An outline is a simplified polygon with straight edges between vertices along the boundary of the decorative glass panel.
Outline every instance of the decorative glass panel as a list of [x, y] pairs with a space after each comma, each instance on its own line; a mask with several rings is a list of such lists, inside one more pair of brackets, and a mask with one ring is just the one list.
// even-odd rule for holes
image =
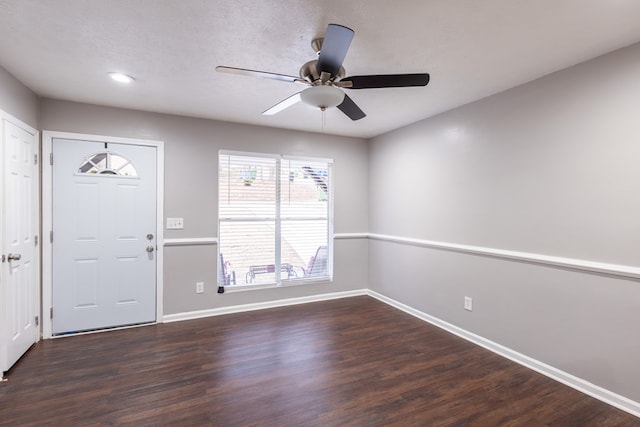
[[87, 157], [79, 168], [77, 173], [84, 174], [92, 174], [111, 175], [137, 177], [137, 172], [131, 161], [122, 156], [121, 155], [109, 152], [101, 152]]

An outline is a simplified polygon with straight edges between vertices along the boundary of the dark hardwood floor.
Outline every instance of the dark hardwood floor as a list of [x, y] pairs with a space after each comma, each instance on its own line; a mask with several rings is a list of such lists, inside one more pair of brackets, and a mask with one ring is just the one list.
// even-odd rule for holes
[[7, 375], [8, 381], [0, 385], [0, 424], [13, 426], [36, 425], [74, 426], [78, 425], [279, 426], [640, 426], [640, 420], [366, 296], [343, 299], [45, 341], [35, 345]]

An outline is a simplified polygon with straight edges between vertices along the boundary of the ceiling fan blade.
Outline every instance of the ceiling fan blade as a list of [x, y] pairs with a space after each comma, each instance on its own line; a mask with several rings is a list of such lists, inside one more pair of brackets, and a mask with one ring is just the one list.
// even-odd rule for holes
[[263, 112], [261, 113], [264, 115], [273, 115], [301, 101], [300, 91], [299, 92], [281, 101]]
[[319, 53], [318, 62], [318, 72], [328, 72], [333, 78], [337, 75], [341, 67], [354, 35], [354, 31], [347, 27], [335, 24], [329, 24], [327, 28], [323, 42]]
[[340, 83], [352, 81], [352, 86], [345, 86], [346, 88], [357, 89], [385, 88], [394, 87], [402, 87], [425, 86], [429, 83], [430, 77], [428, 73], [419, 73], [417, 74], [403, 74], [381, 75], [373, 75], [355, 76], [347, 77], [341, 80]]
[[288, 82], [293, 82], [308, 83], [307, 81], [299, 77], [280, 74], [268, 72], [245, 69], [233, 67], [222, 66], [218, 66], [214, 69], [219, 72], [263, 78], [283, 81]]
[[366, 115], [355, 103], [349, 96], [345, 94], [343, 102], [336, 107], [340, 110], [346, 115], [354, 121], [364, 118]]

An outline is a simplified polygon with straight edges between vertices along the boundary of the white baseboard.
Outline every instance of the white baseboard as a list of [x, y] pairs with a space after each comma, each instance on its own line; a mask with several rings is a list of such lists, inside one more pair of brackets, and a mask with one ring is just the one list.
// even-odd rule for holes
[[321, 294], [303, 297], [276, 300], [257, 303], [246, 304], [216, 308], [211, 309], [171, 314], [163, 316], [163, 322], [172, 322], [185, 320], [189, 320], [207, 317], [265, 309], [329, 300], [357, 296], [368, 295], [368, 289], [358, 289], [360, 290], [347, 291]]
[[640, 403], [627, 398], [549, 365], [475, 334], [432, 316], [369, 289], [368, 295], [418, 318], [440, 328], [526, 367], [590, 396], [631, 414], [640, 418]]

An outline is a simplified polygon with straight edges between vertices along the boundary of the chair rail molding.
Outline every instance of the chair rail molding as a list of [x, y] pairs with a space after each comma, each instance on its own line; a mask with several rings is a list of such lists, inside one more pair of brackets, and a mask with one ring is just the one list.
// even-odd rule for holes
[[[164, 246], [190, 246], [213, 245], [218, 244], [218, 237], [188, 237], [186, 238], [165, 238], [163, 242]], [[364, 232], [357, 233], [334, 233], [334, 239], [338, 240], [351, 239], [364, 239], [368, 238], [368, 233]]]
[[334, 239], [338, 240], [343, 239], [365, 239], [369, 237], [369, 234], [365, 232], [358, 232], [356, 233], [334, 233]]
[[587, 272], [634, 279], [640, 279], [640, 267], [606, 263], [546, 255], [515, 251], [460, 244], [403, 237], [372, 233], [368, 233], [368, 239], [407, 245], [443, 250], [474, 255], [487, 256], [495, 258], [519, 262], [524, 262], [546, 266]]
[[163, 246], [194, 246], [211, 245], [215, 245], [218, 243], [218, 239], [215, 237], [197, 237], [193, 238], [192, 237], [188, 238], [165, 238], [163, 242]]
[[[414, 246], [489, 257], [518, 262], [525, 262], [545, 266], [599, 274], [603, 274], [615, 277], [621, 277], [640, 280], [640, 267], [607, 263], [532, 253], [469, 245], [438, 241], [411, 238], [400, 236], [362, 232], [354, 232], [352, 233], [335, 233], [333, 237], [336, 240], [367, 239], [406, 245]], [[179, 246], [201, 246], [218, 245], [218, 237], [189, 237], [187, 238], [165, 238], [163, 242], [164, 247]]]

